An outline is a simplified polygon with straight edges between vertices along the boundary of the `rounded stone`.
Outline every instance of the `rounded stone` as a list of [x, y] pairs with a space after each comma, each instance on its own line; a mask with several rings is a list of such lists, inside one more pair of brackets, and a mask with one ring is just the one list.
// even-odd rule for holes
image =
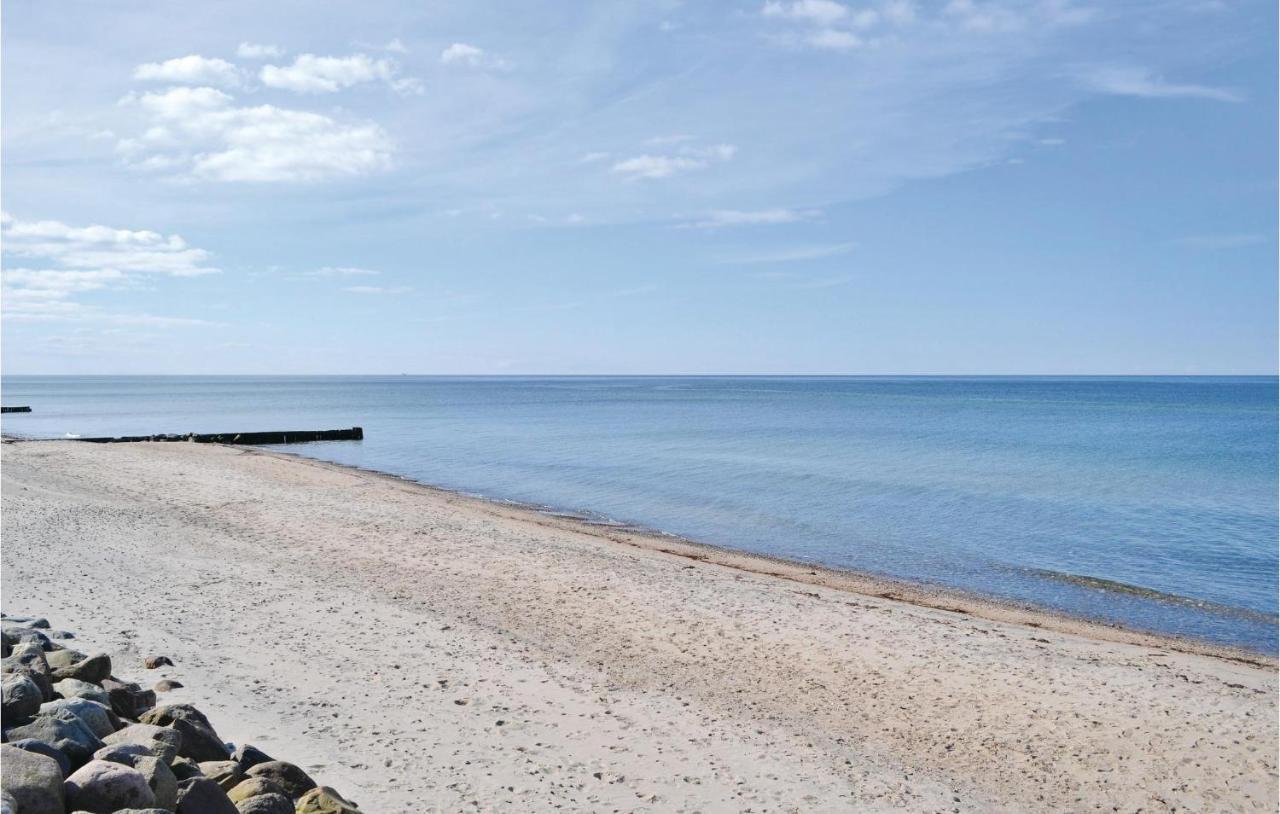
[[2, 713], [4, 722], [10, 725], [24, 722], [36, 714], [43, 700], [43, 691], [29, 676], [18, 674], [4, 675], [1, 692], [2, 698]]
[[0, 749], [0, 784], [13, 800], [14, 807], [21, 814], [62, 814], [64, 810], [64, 792], [62, 771], [58, 763], [50, 757], [4, 744]]
[[249, 769], [247, 773], [250, 777], [264, 777], [274, 781], [284, 788], [289, 797], [295, 800], [317, 785], [299, 766], [283, 761], [277, 760], [259, 764]]
[[102, 814], [111, 814], [123, 808], [146, 808], [155, 806], [155, 796], [142, 773], [125, 765], [94, 759], [67, 778], [65, 786], [68, 807], [74, 810], [80, 810]]
[[310, 790], [296, 801], [296, 814], [361, 814], [358, 808], [353, 804], [346, 800], [332, 788], [322, 786]]
[[295, 814], [295, 807], [287, 796], [279, 793], [269, 793], [247, 798], [235, 804], [238, 814]]

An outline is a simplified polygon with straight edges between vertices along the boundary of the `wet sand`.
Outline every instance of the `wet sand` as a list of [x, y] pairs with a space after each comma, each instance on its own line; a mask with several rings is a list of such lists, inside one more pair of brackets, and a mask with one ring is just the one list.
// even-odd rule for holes
[[106, 445], [33, 442], [3, 445], [3, 605], [8, 612], [43, 614], [124, 660], [164, 652], [178, 663], [168, 671], [205, 710], [224, 737], [282, 749], [373, 811], [472, 810], [825, 811], [1276, 810], [1276, 710], [1275, 660], [1111, 628], [1017, 608], [561, 518], [436, 490], [382, 475], [255, 450], [179, 443]]

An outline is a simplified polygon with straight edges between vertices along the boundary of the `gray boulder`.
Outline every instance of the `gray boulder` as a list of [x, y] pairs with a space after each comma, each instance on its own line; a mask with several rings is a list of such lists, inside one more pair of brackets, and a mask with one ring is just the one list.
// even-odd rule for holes
[[155, 797], [156, 805], [162, 808], [172, 810], [176, 807], [178, 787], [178, 780], [170, 768], [158, 758], [139, 757], [132, 767], [144, 775]]
[[68, 808], [101, 814], [111, 814], [123, 808], [149, 808], [155, 805], [155, 797], [142, 773], [130, 767], [117, 763], [95, 760], [89, 762], [66, 779], [65, 788]]
[[182, 743], [179, 749], [179, 754], [199, 762], [228, 760], [229, 751], [206, 717], [190, 704], [176, 704], [159, 707], [148, 712], [138, 719], [143, 723], [169, 727], [181, 733]]
[[237, 805], [242, 801], [252, 797], [268, 794], [279, 794], [288, 798], [286, 790], [276, 782], [267, 778], [259, 777], [250, 777], [233, 787], [228, 793], [228, 797]]
[[119, 743], [107, 745], [93, 753], [93, 759], [132, 765], [133, 759], [137, 757], [153, 757], [162, 758], [163, 752], [161, 748], [154, 748], [150, 745], [135, 743]]
[[68, 710], [60, 709], [45, 713], [38, 713], [29, 724], [6, 730], [5, 737], [11, 741], [27, 738], [41, 741], [56, 748], [67, 756], [72, 768], [79, 767], [91, 758], [94, 752], [102, 747], [103, 743], [81, 719]]
[[29, 616], [15, 615], [4, 613], [0, 613], [0, 618], [6, 626], [11, 625], [41, 629], [46, 629], [50, 628], [50, 624], [46, 618]]
[[317, 785], [302, 769], [294, 764], [283, 761], [271, 761], [251, 767], [246, 774], [250, 777], [263, 777], [271, 780], [283, 787], [290, 798], [295, 800]]
[[62, 649], [49, 652], [45, 654], [45, 660], [51, 670], [55, 670], [73, 665], [87, 658], [85, 654], [75, 650], [69, 649]]
[[180, 783], [185, 780], [202, 777], [203, 775], [198, 764], [186, 757], [178, 757], [170, 762], [170, 766], [175, 775]]
[[102, 738], [113, 733], [119, 728], [120, 721], [109, 708], [97, 702], [83, 698], [77, 697], [68, 699], [60, 699], [46, 703], [39, 708], [41, 712], [53, 712], [60, 709], [66, 710], [82, 720], [97, 737]]
[[170, 728], [141, 723], [128, 726], [106, 737], [102, 742], [107, 745], [134, 744], [150, 747], [165, 763], [172, 763], [181, 748], [183, 738], [181, 734]]
[[213, 781], [205, 778], [193, 778], [179, 783], [178, 799], [175, 814], [239, 814], [236, 805], [231, 802], [224, 790]]
[[48, 757], [56, 761], [64, 778], [71, 773], [71, 764], [66, 755], [58, 749], [48, 743], [30, 738], [24, 738], [9, 742], [10, 746], [30, 752]]
[[277, 793], [268, 793], [262, 795], [246, 798], [234, 804], [238, 814], [295, 814], [294, 805], [287, 796]]
[[54, 676], [55, 682], [64, 679], [73, 679], [98, 684], [110, 677], [112, 668], [111, 661], [108, 655], [103, 653], [97, 653], [71, 665], [55, 669]]
[[138, 683], [124, 682], [109, 678], [101, 682], [102, 688], [108, 692], [112, 708], [118, 715], [128, 718], [137, 719], [155, 706], [156, 700], [155, 691], [142, 689]]
[[261, 750], [251, 745], [242, 744], [233, 751], [232, 755], [232, 759], [238, 763], [243, 771], [247, 772], [252, 767], [261, 763], [269, 762], [274, 759]]
[[68, 678], [53, 683], [53, 691], [64, 698], [71, 698], [76, 697], [85, 698], [110, 707], [110, 695], [98, 685], [93, 683], [83, 681], [78, 679]]
[[0, 695], [2, 702], [2, 711], [3, 721], [9, 725], [23, 723], [36, 714], [43, 699], [43, 691], [28, 675], [16, 674], [4, 675]]
[[95, 754], [95, 759], [128, 766], [140, 772], [145, 778], [155, 797], [155, 805], [161, 808], [172, 810], [176, 804], [178, 781], [172, 770], [159, 758], [149, 752], [147, 747], [133, 744], [104, 747]]
[[215, 781], [225, 791], [229, 791], [244, 779], [244, 774], [238, 763], [232, 760], [208, 761], [199, 763], [199, 767], [203, 776]]
[[63, 814], [64, 808], [63, 776], [58, 763], [50, 757], [6, 745], [0, 746], [0, 784], [12, 799], [14, 808], [21, 814]]

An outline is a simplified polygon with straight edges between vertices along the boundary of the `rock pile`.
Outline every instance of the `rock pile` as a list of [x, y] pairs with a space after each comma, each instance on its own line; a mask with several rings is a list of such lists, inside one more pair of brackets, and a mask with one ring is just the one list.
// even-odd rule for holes
[[[157, 705], [156, 691], [115, 677], [109, 655], [80, 653], [59, 643], [74, 636], [50, 629], [45, 619], [0, 615], [0, 673], [2, 677], [2, 744], [0, 748], [0, 814], [357, 814], [361, 810], [331, 788], [320, 786], [297, 765], [274, 759], [251, 745], [224, 743], [206, 717], [190, 704]], [[162, 655], [146, 659], [147, 668], [173, 663]], [[156, 687], [162, 692], [180, 685], [162, 680]]]

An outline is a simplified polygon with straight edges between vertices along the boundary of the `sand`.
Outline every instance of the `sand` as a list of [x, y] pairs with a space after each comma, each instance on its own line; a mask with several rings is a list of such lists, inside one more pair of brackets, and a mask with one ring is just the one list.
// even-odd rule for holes
[[[1275, 661], [895, 587], [864, 579], [597, 527], [448, 493], [376, 474], [250, 449], [176, 443], [104, 445], [31, 441], [3, 445], [3, 606], [10, 613], [38, 613], [112, 653], [126, 676], [175, 677], [187, 686], [166, 698], [200, 705], [225, 738], [281, 753], [372, 811], [1275, 811], [1277, 807], [1277, 682]], [[171, 656], [176, 666], [146, 673], [139, 659], [156, 653]]]

